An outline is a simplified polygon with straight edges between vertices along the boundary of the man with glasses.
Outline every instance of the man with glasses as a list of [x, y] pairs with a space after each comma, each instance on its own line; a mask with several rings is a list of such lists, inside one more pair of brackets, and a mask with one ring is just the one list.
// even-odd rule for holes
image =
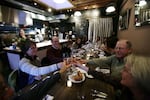
[[[77, 62], [76, 64], [75, 62], [75, 65], [86, 71], [90, 74], [94, 76], [94, 78], [96, 78], [102, 80], [103, 80], [110, 83], [115, 86], [118, 87], [118, 84], [116, 83], [120, 83], [121, 78], [121, 74], [120, 72], [124, 66], [124, 59], [127, 55], [131, 53], [132, 49], [132, 45], [130, 41], [126, 40], [121, 40], [117, 41], [115, 48], [115, 54], [111, 56], [104, 58], [100, 58], [89, 60], [83, 63], [86, 63], [88, 67], [84, 66], [82, 66], [82, 64]], [[97, 68], [101, 69], [105, 68], [106, 69], [110, 69], [110, 74], [105, 74], [95, 69], [97, 69]]]

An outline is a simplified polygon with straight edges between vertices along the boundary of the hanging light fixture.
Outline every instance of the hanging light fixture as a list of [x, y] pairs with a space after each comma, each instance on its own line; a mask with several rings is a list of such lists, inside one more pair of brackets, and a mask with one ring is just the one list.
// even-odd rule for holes
[[76, 11], [74, 14], [74, 16], [78, 16], [78, 17], [82, 15], [80, 11]]
[[114, 6], [110, 6], [106, 8], [106, 12], [109, 13], [114, 12], [116, 10]]
[[56, 3], [60, 3], [58, 4], [63, 3], [67, 0], [52, 0]]
[[141, 6], [141, 7], [146, 5], [148, 3], [144, 0], [140, 0], [139, 2], [139, 6]]

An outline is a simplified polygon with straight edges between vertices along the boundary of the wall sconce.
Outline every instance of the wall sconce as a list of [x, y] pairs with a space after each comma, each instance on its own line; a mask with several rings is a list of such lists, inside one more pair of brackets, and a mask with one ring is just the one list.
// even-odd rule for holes
[[109, 13], [114, 12], [116, 10], [114, 6], [110, 6], [106, 8], [106, 12]]

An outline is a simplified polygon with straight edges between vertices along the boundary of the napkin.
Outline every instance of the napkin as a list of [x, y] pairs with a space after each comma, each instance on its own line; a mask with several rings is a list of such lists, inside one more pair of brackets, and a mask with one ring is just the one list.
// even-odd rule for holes
[[106, 99], [100, 98], [96, 98], [93, 100], [104, 100]]
[[54, 98], [55, 97], [48, 94], [41, 100], [53, 100]]
[[105, 69], [97, 67], [95, 70], [98, 72], [101, 72], [105, 74], [109, 74], [110, 72], [110, 70], [109, 69]]

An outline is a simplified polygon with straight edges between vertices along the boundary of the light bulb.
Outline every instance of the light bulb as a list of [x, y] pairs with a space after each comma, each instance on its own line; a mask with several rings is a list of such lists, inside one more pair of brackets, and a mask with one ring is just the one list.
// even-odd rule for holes
[[116, 10], [114, 6], [109, 6], [108, 8], [107, 6], [106, 12], [111, 13], [109, 12], [114, 12]]
[[77, 11], [73, 14], [76, 16], [81, 16], [81, 12], [79, 11]]
[[148, 3], [144, 0], [140, 0], [139, 2], [139, 6], [144, 6]]

